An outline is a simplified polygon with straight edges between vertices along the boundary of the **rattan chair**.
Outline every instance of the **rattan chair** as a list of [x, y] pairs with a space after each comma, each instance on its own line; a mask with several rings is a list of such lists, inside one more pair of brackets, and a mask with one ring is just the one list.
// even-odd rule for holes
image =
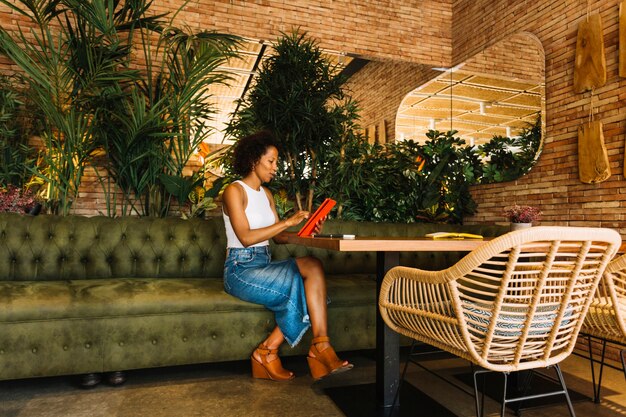
[[379, 298], [380, 311], [385, 323], [398, 333], [431, 345], [465, 359], [485, 369], [474, 373], [474, 389], [477, 416], [482, 415], [482, 403], [479, 399], [476, 374], [485, 370], [505, 373], [505, 394], [507, 377], [509, 372], [554, 366], [562, 389], [554, 393], [516, 398], [503, 398], [501, 412], [503, 416], [506, 404], [540, 396], [561, 394], [565, 396], [571, 416], [575, 414], [558, 364], [571, 353], [594, 293], [602, 274], [621, 243], [620, 235], [611, 229], [563, 227], [534, 227], [527, 229], [508, 233], [482, 245], [451, 267], [441, 271], [428, 271], [404, 267], [393, 268], [385, 275]]
[[[589, 355], [591, 367], [595, 402], [600, 402], [600, 394], [607, 341], [626, 348], [626, 255], [622, 255], [609, 263], [597, 289], [580, 332], [588, 337]], [[591, 342], [593, 338], [599, 339], [602, 345], [598, 381], [596, 385], [593, 351]], [[621, 349], [620, 356], [623, 372], [626, 379], [626, 349]]]

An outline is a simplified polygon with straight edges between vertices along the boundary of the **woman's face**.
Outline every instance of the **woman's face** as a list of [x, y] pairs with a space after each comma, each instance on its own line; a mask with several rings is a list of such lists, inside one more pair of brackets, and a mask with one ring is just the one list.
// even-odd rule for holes
[[259, 161], [254, 165], [253, 169], [253, 173], [260, 179], [262, 183], [268, 183], [275, 177], [277, 169], [278, 155], [278, 151], [274, 146], [269, 146], [266, 151], [261, 157]]

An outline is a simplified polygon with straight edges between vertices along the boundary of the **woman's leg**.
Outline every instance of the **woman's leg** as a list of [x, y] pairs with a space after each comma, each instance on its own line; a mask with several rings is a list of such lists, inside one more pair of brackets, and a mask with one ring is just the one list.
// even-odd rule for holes
[[277, 350], [285, 339], [281, 330], [276, 326], [270, 334], [252, 354], [252, 373], [254, 378], [268, 379], [284, 381], [295, 378], [293, 372], [284, 369], [280, 360], [277, 354]]
[[[277, 349], [281, 346], [285, 339], [283, 333], [277, 325], [266, 339], [262, 342], [267, 348], [272, 350]], [[272, 361], [277, 358], [277, 354], [269, 354], [267, 357], [268, 361]], [[256, 360], [260, 360], [260, 356], [256, 350], [252, 353]]]
[[[304, 279], [305, 292], [312, 330], [314, 338], [328, 335], [327, 316], [327, 297], [325, 277], [322, 263], [316, 257], [301, 257], [295, 259], [300, 272]], [[329, 342], [322, 342], [318, 344], [318, 349], [321, 351], [331, 346]], [[348, 361], [343, 361], [343, 366], [349, 365]]]

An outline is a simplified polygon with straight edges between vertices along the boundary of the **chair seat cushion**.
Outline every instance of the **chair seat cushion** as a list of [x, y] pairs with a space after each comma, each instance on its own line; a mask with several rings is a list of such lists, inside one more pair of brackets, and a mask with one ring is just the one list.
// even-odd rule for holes
[[[529, 313], [529, 306], [503, 306], [500, 313], [496, 318], [496, 324], [495, 335], [502, 337], [511, 337], [515, 338], [520, 337]], [[471, 332], [477, 336], [483, 336], [487, 331], [489, 326], [493, 319], [492, 306], [487, 304], [463, 300], [463, 313]], [[547, 336], [551, 330], [557, 317], [559, 305], [556, 305], [538, 307], [529, 332], [529, 336]], [[571, 317], [572, 313], [571, 309], [567, 309], [564, 317]], [[562, 321], [561, 326], [563, 327], [570, 323], [570, 320], [566, 319]]]
[[[224, 292], [222, 278], [184, 278], [176, 279], [118, 278], [89, 280], [0, 282], [0, 322], [7, 322], [75, 318], [87, 318], [176, 313], [187, 312], [219, 312], [264, 310], [263, 306], [242, 301]], [[369, 304], [375, 305], [376, 299], [375, 278], [366, 275], [327, 276], [327, 290], [332, 306], [347, 306]]]

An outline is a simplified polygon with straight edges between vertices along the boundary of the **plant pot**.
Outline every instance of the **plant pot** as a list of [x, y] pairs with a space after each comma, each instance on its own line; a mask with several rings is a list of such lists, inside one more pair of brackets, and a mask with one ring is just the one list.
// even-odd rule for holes
[[510, 225], [510, 231], [514, 231], [524, 229], [531, 227], [532, 227], [532, 223], [517, 223], [511, 222]]

